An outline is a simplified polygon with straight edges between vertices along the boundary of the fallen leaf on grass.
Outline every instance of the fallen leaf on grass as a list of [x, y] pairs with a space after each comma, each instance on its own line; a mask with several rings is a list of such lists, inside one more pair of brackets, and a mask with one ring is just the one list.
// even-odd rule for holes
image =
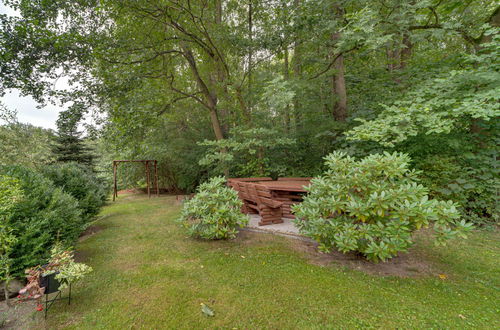
[[205, 304], [203, 303], [201, 303], [201, 310], [206, 316], [210, 316], [211, 317], [215, 316], [215, 314], [213, 310]]
[[439, 274], [439, 276], [438, 274], [439, 278], [443, 280], [447, 278], [448, 277], [444, 274]]
[[466, 317], [464, 315], [460, 314], [458, 314], [458, 318], [459, 317], [462, 319], [466, 319]]
[[241, 258], [244, 258], [242, 259], [246, 258], [246, 257], [242, 255]]

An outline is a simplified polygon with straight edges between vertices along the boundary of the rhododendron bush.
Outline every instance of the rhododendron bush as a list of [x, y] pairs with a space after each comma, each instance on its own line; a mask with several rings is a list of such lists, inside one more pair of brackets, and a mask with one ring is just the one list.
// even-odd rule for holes
[[429, 199], [427, 188], [417, 182], [416, 172], [410, 169], [408, 156], [400, 153], [388, 153], [371, 155], [361, 160], [357, 160], [340, 152], [334, 152], [325, 158], [328, 170], [321, 176], [313, 179], [308, 194], [302, 203], [295, 206], [296, 223], [303, 234], [317, 241], [321, 250], [328, 251], [334, 248], [343, 252], [356, 251], [372, 261], [386, 260], [395, 256], [400, 252], [405, 251], [413, 244], [412, 233], [418, 229], [433, 226], [436, 244], [444, 244], [446, 240], [456, 236], [465, 237], [464, 233], [473, 226], [461, 219], [454, 202]]
[[190, 236], [208, 239], [225, 239], [234, 238], [237, 232], [237, 228], [245, 226], [248, 221], [248, 217], [241, 213], [242, 202], [238, 197], [237, 192], [231, 188], [225, 186], [225, 179], [222, 177], [215, 177], [200, 185], [195, 196], [184, 204], [181, 218], [180, 220], [188, 230]]

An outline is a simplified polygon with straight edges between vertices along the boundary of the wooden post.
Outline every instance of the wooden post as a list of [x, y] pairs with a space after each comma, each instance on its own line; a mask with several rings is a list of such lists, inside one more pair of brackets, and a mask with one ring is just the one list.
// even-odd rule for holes
[[113, 196], [113, 201], [115, 201], [115, 197], [117, 197], [117, 164], [114, 160], [113, 162], [113, 179], [114, 183]]
[[151, 197], [150, 192], [150, 174], [149, 165], [149, 161], [145, 161], [146, 169], [147, 186], [147, 189], [148, 197]]
[[157, 164], [157, 160], [155, 160], [154, 163], [154, 174], [155, 178], [156, 192], [157, 196], [159, 196], [159, 190], [158, 175]]
[[145, 167], [146, 180], [148, 197], [151, 197], [151, 188], [152, 184], [151, 179], [151, 174], [150, 163], [152, 162], [154, 166], [154, 183], [156, 190], [157, 197], [159, 194], [158, 171], [157, 168], [157, 160], [113, 160], [113, 202], [118, 197], [117, 182], [117, 170], [119, 162], [135, 162], [144, 163]]

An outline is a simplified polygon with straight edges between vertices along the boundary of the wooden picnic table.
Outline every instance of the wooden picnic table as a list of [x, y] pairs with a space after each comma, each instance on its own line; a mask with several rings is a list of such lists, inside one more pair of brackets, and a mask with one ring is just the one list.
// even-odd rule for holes
[[272, 195], [272, 199], [278, 201], [282, 203], [281, 210], [283, 218], [292, 219], [296, 218], [292, 212], [291, 206], [299, 203], [303, 200], [303, 196], [307, 191], [305, 188], [310, 185], [310, 180], [305, 180], [301, 181], [297, 180], [280, 180], [276, 181], [263, 181], [257, 183], [267, 187], [271, 191]]
[[310, 178], [284, 178], [274, 181], [269, 178], [233, 178], [228, 181], [229, 185], [238, 191], [240, 198], [244, 201], [243, 212], [248, 213], [258, 213], [261, 217], [260, 225], [264, 225], [283, 222], [282, 218], [287, 218], [291, 219], [295, 218], [291, 210], [292, 205], [299, 203], [303, 200], [303, 195], [307, 192], [306, 188], [310, 183]]
[[310, 182], [305, 180], [303, 181], [280, 180], [278, 181], [259, 181], [256, 183], [267, 186], [270, 190], [274, 191], [287, 192], [300, 192], [304, 193], [308, 191], [304, 188], [310, 184]]

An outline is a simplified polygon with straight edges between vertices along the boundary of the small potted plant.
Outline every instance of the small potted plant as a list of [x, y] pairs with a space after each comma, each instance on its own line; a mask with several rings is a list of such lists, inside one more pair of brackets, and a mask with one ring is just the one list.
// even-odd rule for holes
[[[46, 265], [40, 265], [26, 270], [27, 278], [27, 284], [19, 293], [19, 300], [35, 299], [39, 300], [44, 294], [48, 294], [63, 290], [73, 283], [79, 280], [92, 271], [91, 267], [82, 263], [75, 262], [74, 258], [74, 254], [72, 250], [64, 249], [60, 244], [56, 244], [51, 251], [51, 257]], [[38, 303], [37, 311], [43, 309], [41, 303]]]

